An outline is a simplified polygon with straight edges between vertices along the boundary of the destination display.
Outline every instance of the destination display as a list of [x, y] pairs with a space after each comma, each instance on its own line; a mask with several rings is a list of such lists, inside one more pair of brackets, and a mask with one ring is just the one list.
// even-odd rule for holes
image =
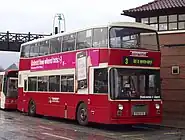
[[152, 58], [144, 57], [138, 57], [128, 56], [124, 56], [123, 59], [123, 64], [126, 65], [142, 66], [153, 66], [154, 64], [154, 60]]

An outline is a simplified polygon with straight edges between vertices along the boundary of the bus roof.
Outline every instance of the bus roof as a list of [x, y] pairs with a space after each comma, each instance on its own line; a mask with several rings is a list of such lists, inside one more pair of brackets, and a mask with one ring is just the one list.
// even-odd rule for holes
[[21, 44], [21, 46], [35, 43], [48, 40], [49, 39], [50, 39], [63, 36], [66, 35], [78, 32], [90, 29], [97, 28], [109, 27], [110, 28], [114, 26], [121, 27], [127, 27], [140, 28], [149, 30], [154, 31], [155, 31], [157, 30], [153, 27], [152, 26], [137, 22], [113, 22], [106, 25], [96, 26], [95, 26], [82, 29], [78, 30], [71, 31], [69, 32], [59, 33], [55, 35], [49, 36], [42, 38], [37, 39]]
[[5, 72], [0, 72], [0, 75], [5, 75]]
[[0, 75], [4, 75], [10, 72], [18, 72], [18, 70], [12, 69], [11, 70], [7, 70], [7, 71], [0, 72]]

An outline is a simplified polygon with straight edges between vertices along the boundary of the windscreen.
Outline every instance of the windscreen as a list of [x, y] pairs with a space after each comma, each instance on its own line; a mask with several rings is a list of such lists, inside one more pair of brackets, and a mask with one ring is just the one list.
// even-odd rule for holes
[[150, 50], [159, 50], [158, 39], [157, 32], [156, 32], [152, 30], [144, 29], [140, 28], [124, 27], [112, 27], [109, 32], [110, 34], [110, 47], [113, 48], [117, 48], [138, 49], [138, 48]]
[[4, 82], [3, 91], [6, 96], [6, 97], [17, 98], [18, 94], [18, 71], [8, 71], [4, 78]]
[[161, 98], [160, 95], [160, 71], [158, 70], [152, 70], [134, 69], [130, 69], [116, 68], [112, 68], [110, 71], [110, 90], [111, 98], [114, 99], [153, 99], [153, 98], [157, 99]]
[[8, 78], [8, 83], [7, 88], [8, 86], [7, 91], [7, 95], [5, 96], [9, 97], [16, 98], [18, 94], [18, 78]]

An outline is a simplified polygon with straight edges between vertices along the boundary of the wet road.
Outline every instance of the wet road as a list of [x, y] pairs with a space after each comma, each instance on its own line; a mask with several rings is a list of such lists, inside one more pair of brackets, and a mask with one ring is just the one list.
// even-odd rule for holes
[[181, 140], [185, 139], [185, 130], [181, 130], [165, 128], [142, 126], [135, 126], [129, 129], [122, 126], [109, 126], [105, 125], [93, 124], [87, 127], [80, 126], [73, 121], [69, 121], [58, 119], [45, 117], [39, 118], [26, 116], [19, 113], [20, 112], [8, 111], [4, 111], [0, 110], [0, 140]]

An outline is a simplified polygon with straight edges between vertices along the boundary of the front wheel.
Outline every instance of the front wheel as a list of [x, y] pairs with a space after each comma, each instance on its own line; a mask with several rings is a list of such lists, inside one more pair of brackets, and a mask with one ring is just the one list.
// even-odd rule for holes
[[28, 111], [28, 115], [31, 116], [35, 116], [36, 114], [36, 105], [34, 101], [32, 99], [29, 103]]
[[78, 108], [77, 113], [77, 120], [79, 124], [84, 126], [88, 124], [88, 112], [86, 104], [82, 103], [81, 103]]

